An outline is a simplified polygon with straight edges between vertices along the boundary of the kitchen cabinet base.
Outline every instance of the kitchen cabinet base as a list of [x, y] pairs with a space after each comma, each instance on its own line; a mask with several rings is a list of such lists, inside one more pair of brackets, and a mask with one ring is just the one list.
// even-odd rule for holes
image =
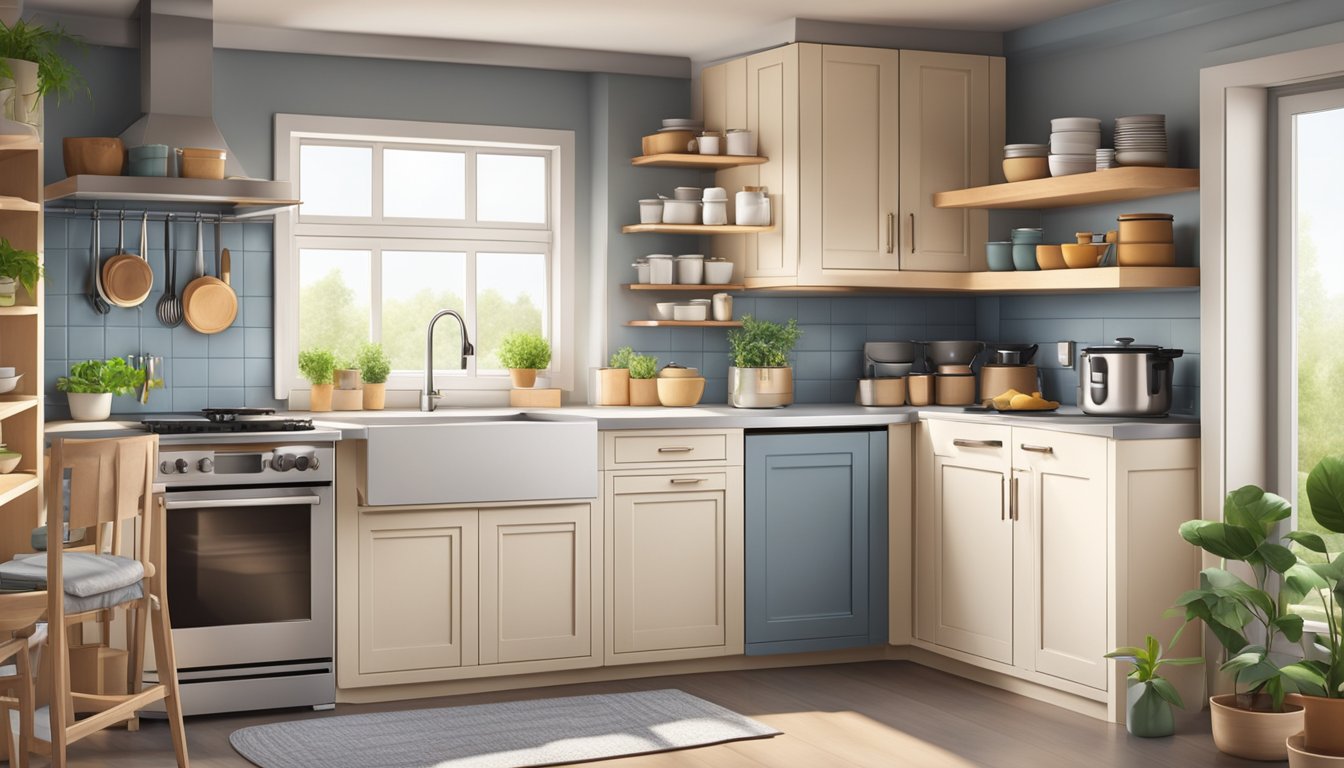
[[873, 645], [875, 641], [867, 635], [826, 638], [813, 638], [798, 640], [786, 640], [770, 642], [745, 643], [745, 655], [750, 656], [762, 656], [793, 653], [806, 653], [867, 647]]

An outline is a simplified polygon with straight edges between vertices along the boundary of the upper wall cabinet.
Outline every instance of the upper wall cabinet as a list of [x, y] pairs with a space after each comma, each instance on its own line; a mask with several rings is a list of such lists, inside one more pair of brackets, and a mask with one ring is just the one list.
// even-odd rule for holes
[[768, 163], [718, 172], [717, 184], [734, 191], [746, 186], [764, 186], [771, 197], [774, 232], [715, 240], [714, 251], [737, 262], [749, 288], [796, 286], [899, 287], [899, 270], [965, 271], [983, 268], [980, 244], [987, 238], [987, 216], [984, 211], [935, 209], [931, 201], [934, 191], [991, 183], [990, 155], [1003, 141], [1003, 60], [993, 57], [797, 43], [706, 68], [702, 74], [702, 110], [707, 130], [749, 127]]

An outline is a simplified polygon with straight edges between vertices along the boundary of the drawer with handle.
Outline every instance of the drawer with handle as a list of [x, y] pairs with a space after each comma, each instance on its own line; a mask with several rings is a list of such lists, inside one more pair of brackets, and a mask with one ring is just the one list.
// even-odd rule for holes
[[717, 431], [679, 431], [627, 433], [613, 432], [605, 433], [605, 467], [611, 469], [652, 464], [723, 463], [741, 463], [741, 430]]
[[612, 478], [612, 492], [618, 495], [625, 494], [717, 490], [724, 490], [727, 486], [727, 475], [721, 471], [712, 471], [704, 472], [689, 471], [683, 472], [661, 474], [617, 475]]
[[980, 424], [946, 420], [929, 419], [922, 424], [928, 431], [934, 454], [939, 456], [952, 457], [968, 454], [991, 456], [998, 455], [1007, 456], [1011, 450], [1012, 440], [1012, 429], [1008, 426]]

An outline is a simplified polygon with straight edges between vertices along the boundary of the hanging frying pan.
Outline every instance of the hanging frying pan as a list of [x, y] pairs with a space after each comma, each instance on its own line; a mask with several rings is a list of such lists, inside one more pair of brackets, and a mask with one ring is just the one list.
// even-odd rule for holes
[[225, 281], [205, 274], [203, 246], [203, 223], [198, 215], [197, 224], [196, 276], [187, 286], [183, 295], [183, 302], [185, 319], [190, 328], [204, 334], [215, 334], [227, 329], [236, 318], [238, 306], [236, 293]]
[[125, 215], [123, 211], [120, 222], [118, 253], [105, 262], [102, 268], [102, 279], [104, 290], [110, 302], [119, 307], [127, 308], [139, 306], [148, 297], [153, 285], [153, 272], [147, 260], [147, 212], [142, 220], [139, 255], [128, 252], [124, 246], [124, 225]]

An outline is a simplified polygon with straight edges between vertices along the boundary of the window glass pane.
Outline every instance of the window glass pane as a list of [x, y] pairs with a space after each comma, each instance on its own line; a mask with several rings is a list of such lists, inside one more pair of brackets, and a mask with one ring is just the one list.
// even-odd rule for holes
[[[1344, 132], [1344, 109], [1298, 115], [1296, 120], [1295, 187], [1293, 191], [1296, 214], [1295, 220], [1297, 383], [1297, 473], [1296, 506], [1298, 528], [1322, 533], [1334, 554], [1344, 550], [1344, 536], [1328, 533], [1314, 520], [1306, 490], [1307, 473], [1325, 456], [1344, 453], [1344, 411], [1337, 406], [1341, 383], [1344, 379], [1344, 307], [1344, 243], [1335, 232], [1339, 211], [1344, 209], [1344, 189], [1338, 182], [1344, 175], [1344, 146], [1338, 139]], [[1324, 619], [1319, 597], [1301, 611], [1310, 618]], [[1323, 556], [1298, 548], [1298, 555], [1309, 562], [1324, 562]]]
[[351, 358], [361, 344], [369, 340], [370, 320], [370, 252], [366, 250], [343, 250], [301, 249], [299, 255], [300, 304], [299, 309], [299, 349], [327, 348], [339, 358]]
[[[382, 342], [389, 355], [394, 370], [424, 372], [424, 346], [428, 321], [441, 309], [453, 309], [465, 314], [466, 278], [466, 254], [460, 252], [384, 251], [382, 255]], [[461, 370], [461, 329], [455, 319], [445, 316], [435, 327], [434, 370], [441, 371]]]
[[300, 149], [300, 198], [303, 202], [300, 209], [301, 215], [368, 217], [372, 215], [372, 149], [368, 147], [341, 147], [303, 144]]
[[547, 203], [547, 159], [539, 156], [502, 155], [481, 153], [477, 155], [477, 221], [529, 223], [545, 223]]
[[383, 204], [385, 217], [465, 219], [465, 154], [458, 152], [386, 149], [383, 153]]
[[478, 253], [476, 265], [478, 336], [476, 342], [478, 370], [502, 370], [498, 357], [499, 344], [507, 333], [524, 330], [546, 334], [548, 329], [546, 259], [542, 253], [487, 253]]

